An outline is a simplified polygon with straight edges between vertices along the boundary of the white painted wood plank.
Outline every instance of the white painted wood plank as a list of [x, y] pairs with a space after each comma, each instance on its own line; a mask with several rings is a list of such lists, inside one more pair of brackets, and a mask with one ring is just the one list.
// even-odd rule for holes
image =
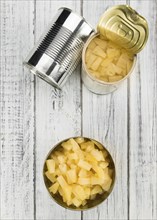
[[[90, 219], [94, 220], [97, 219], [126, 220], [128, 216], [127, 186], [127, 159], [128, 155], [127, 148], [127, 107], [127, 82], [124, 82], [121, 88], [114, 93], [105, 96], [101, 96], [93, 94], [83, 87], [83, 110], [82, 114], [83, 120], [83, 135], [95, 138], [105, 144], [108, 149], [112, 154], [116, 164], [117, 172], [117, 179], [115, 187], [113, 192], [107, 200], [101, 205], [94, 209], [87, 211], [83, 212], [83, 219]], [[125, 4], [125, 1], [117, 1], [113, 2], [109, 1], [84, 1], [83, 6], [83, 14], [94, 27], [97, 23], [100, 17], [106, 9], [108, 7], [114, 4]]]
[[130, 84], [130, 129], [129, 127], [130, 135], [130, 144], [129, 142], [130, 152], [130, 219], [136, 220], [138, 219], [142, 220], [146, 219], [153, 220], [157, 219], [157, 142], [156, 138], [157, 132], [157, 61], [156, 63], [157, 57], [157, 2], [152, 0], [153, 1], [131, 1], [130, 4], [133, 7], [147, 19], [149, 24], [149, 39], [146, 46], [143, 51], [139, 54], [138, 58], [138, 62], [136, 68], [136, 73], [131, 77]]
[[1, 120], [1, 188], [1, 220], [12, 219], [20, 220], [23, 219], [34, 219], [34, 205], [33, 170], [33, 166], [34, 160], [33, 156], [34, 136], [34, 91], [33, 76], [23, 69], [22, 61], [32, 46], [34, 41], [33, 30], [33, 12], [34, 6], [33, 1], [1, 1], [1, 66], [0, 64], [1, 72]]
[[[68, 81], [61, 92], [59, 91], [55, 91], [53, 87], [44, 82], [40, 79], [37, 79], [36, 86], [36, 219], [51, 219], [55, 220], [64, 219], [74, 219], [76, 220], [81, 218], [81, 212], [75, 212], [66, 210], [55, 203], [49, 196], [44, 185], [43, 180], [42, 173], [43, 163], [48, 152], [57, 142], [68, 137], [82, 134], [81, 133], [81, 111], [80, 88], [80, 78], [79, 74], [80, 66]], [[80, 11], [80, 1], [36, 1], [36, 39], [40, 36], [46, 26], [51, 20], [53, 16], [57, 9], [63, 6], [70, 7], [75, 11], [79, 13]]]

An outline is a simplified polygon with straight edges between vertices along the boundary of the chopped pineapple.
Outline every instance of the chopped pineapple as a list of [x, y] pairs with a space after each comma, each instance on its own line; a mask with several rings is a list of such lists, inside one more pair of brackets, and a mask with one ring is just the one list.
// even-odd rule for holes
[[91, 195], [97, 194], [97, 193], [101, 194], [103, 190], [102, 189], [99, 185], [96, 185], [91, 191]]
[[76, 183], [77, 182], [77, 178], [76, 169], [70, 169], [72, 170], [68, 170], [66, 174], [67, 178], [69, 184]]
[[73, 184], [72, 189], [73, 194], [79, 199], [83, 201], [84, 200], [86, 199], [86, 196], [83, 186]]
[[104, 182], [105, 181], [101, 178], [99, 178], [94, 176], [92, 177], [91, 178], [91, 184], [94, 185], [102, 185]]
[[70, 153], [68, 156], [69, 159], [72, 160], [78, 160], [78, 157], [77, 153]]
[[90, 178], [85, 178], [82, 177], [78, 178], [78, 179], [77, 183], [81, 185], [89, 185], [90, 183]]
[[60, 163], [59, 168], [61, 172], [61, 173], [65, 174], [67, 171], [67, 165], [65, 164], [61, 164]]
[[88, 47], [89, 49], [93, 50], [96, 46], [96, 45], [95, 41], [91, 41]]
[[95, 60], [96, 60], [97, 56], [91, 53], [90, 58], [89, 56], [88, 61], [86, 58], [87, 66], [89, 69]]
[[[107, 46], [107, 42], [103, 40], [98, 38], [97, 36], [95, 39], [94, 37], [94, 42], [101, 48], [104, 50], [106, 50]], [[93, 47], [93, 49], [94, 49], [94, 48]]]
[[54, 183], [50, 188], [49, 186], [49, 191], [53, 193], [54, 194], [56, 194], [58, 190], [59, 186], [59, 183], [58, 182]]
[[104, 161], [104, 157], [102, 153], [103, 152], [96, 149], [93, 149], [91, 152], [91, 153], [96, 160], [99, 161]]
[[111, 186], [112, 180], [110, 177], [103, 185], [102, 183], [102, 186], [103, 190], [108, 191], [109, 190]]
[[84, 169], [89, 171], [90, 170], [92, 166], [87, 162], [81, 159], [80, 161], [79, 159], [78, 166]]
[[103, 161], [99, 163], [99, 166], [104, 169], [109, 165], [109, 163], [105, 161]]
[[103, 58], [106, 58], [106, 53], [98, 46], [96, 46], [93, 51], [94, 54]]
[[71, 142], [69, 141], [65, 142], [64, 141], [61, 145], [64, 149], [70, 151], [72, 148]]
[[95, 141], [90, 140], [86, 141], [86, 139], [82, 138], [74, 138], [62, 143], [61, 144], [62, 149], [57, 150], [51, 154], [49, 159], [46, 162], [47, 172], [46, 170], [45, 175], [53, 184], [49, 187], [49, 191], [54, 194], [59, 194], [63, 200], [68, 206], [73, 205], [77, 207], [84, 206], [87, 204], [87, 199], [94, 199], [97, 194], [101, 194], [110, 189], [112, 183], [113, 171], [109, 166], [110, 162], [107, 152], [103, 149], [102, 145]]
[[78, 176], [81, 177], [87, 177], [88, 173], [87, 170], [83, 169], [80, 169]]
[[105, 175], [103, 169], [100, 167], [96, 165], [93, 165], [92, 168], [96, 173], [99, 178], [104, 179], [105, 179]]
[[54, 173], [55, 171], [55, 161], [53, 159], [50, 159], [46, 160], [46, 163], [49, 173]]
[[102, 81], [109, 82], [107, 81], [112, 82], [119, 81], [129, 73], [131, 69], [132, 68], [134, 55], [133, 54], [129, 54], [126, 50], [112, 42], [105, 39], [100, 35], [101, 36], [97, 36], [94, 38], [92, 40], [89, 44], [86, 50], [85, 59], [89, 73], [94, 77]]
[[83, 202], [75, 197], [72, 199], [72, 203], [77, 207], [79, 207], [82, 203]]
[[94, 143], [90, 141], [88, 141], [80, 144], [81, 148], [81, 149], [86, 150], [87, 150], [88, 146], [91, 150], [94, 149]]
[[46, 171], [45, 174], [46, 176], [52, 183], [56, 181], [56, 178], [54, 174], [50, 174], [49, 171]]
[[102, 58], [99, 57], [97, 58], [96, 59], [93, 63], [90, 68], [93, 70], [97, 70], [99, 67], [102, 61]]
[[81, 144], [85, 142], [84, 138], [79, 137], [74, 140], [79, 144]]
[[63, 155], [59, 155], [58, 158], [58, 160], [60, 164], [64, 164], [65, 162], [65, 157]]
[[109, 76], [109, 82], [113, 82], [121, 80], [123, 77], [120, 75], [116, 75], [114, 76]]

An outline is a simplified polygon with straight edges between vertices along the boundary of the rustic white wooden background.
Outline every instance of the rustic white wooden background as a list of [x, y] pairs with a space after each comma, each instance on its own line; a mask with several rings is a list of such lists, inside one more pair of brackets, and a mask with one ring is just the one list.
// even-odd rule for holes
[[[157, 0], [130, 1], [82, 0], [63, 0], [1, 0], [1, 18], [0, 22], [1, 34], [1, 109], [1, 206], [0, 211], [2, 220], [39, 220], [128, 220], [157, 220], [157, 214], [157, 129], [157, 14]], [[68, 81], [61, 92], [56, 91], [48, 84], [30, 74], [28, 70], [23, 67], [22, 62], [49, 22], [58, 8], [64, 6], [69, 7], [81, 14], [95, 27], [100, 16], [107, 7], [116, 4], [127, 4], [132, 6], [148, 20], [150, 30], [148, 43], [144, 50], [139, 54], [136, 67], [131, 77], [115, 93], [104, 96], [94, 95], [83, 86], [80, 77], [81, 67], [80, 65]], [[106, 202], [93, 210], [82, 212], [73, 212], [60, 207], [51, 200], [43, 184], [42, 173], [43, 161], [50, 148], [59, 141], [70, 136], [76, 136], [83, 135], [97, 139], [106, 145], [112, 154], [117, 166], [117, 181], [113, 192]]]

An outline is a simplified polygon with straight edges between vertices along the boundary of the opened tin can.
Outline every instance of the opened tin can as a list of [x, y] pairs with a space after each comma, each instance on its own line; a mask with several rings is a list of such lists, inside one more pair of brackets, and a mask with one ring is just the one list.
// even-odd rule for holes
[[24, 62], [24, 65], [28, 67], [32, 73], [36, 75], [55, 87], [60, 88], [62, 87], [68, 77], [73, 71], [76, 67], [81, 59], [82, 50], [86, 41], [90, 35], [93, 31], [93, 28], [86, 22], [84, 18], [75, 13], [71, 9], [65, 8], [60, 8], [54, 18], [49, 27], [41, 37]]
[[[128, 5], [119, 5], [110, 8], [103, 14], [99, 21], [97, 28], [97, 33], [94, 34], [89, 38], [84, 47], [82, 55], [82, 79], [86, 87], [91, 91], [98, 94], [106, 94], [115, 91], [124, 80], [129, 77], [134, 68], [136, 61], [136, 54], [141, 51], [144, 47], [147, 41], [148, 37], [148, 25], [146, 20]], [[115, 53], [119, 53], [120, 59], [114, 57]], [[105, 48], [105, 44], [107, 45], [112, 44], [112, 48]], [[127, 62], [131, 62], [129, 68], [127, 68]]]

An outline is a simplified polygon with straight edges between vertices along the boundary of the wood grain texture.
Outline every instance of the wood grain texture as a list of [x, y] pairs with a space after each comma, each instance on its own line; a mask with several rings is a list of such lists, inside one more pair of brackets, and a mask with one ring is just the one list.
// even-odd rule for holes
[[133, 74], [130, 80], [129, 97], [129, 148], [130, 154], [129, 177], [130, 181], [129, 194], [130, 214], [130, 218], [135, 220], [139, 219], [142, 220], [147, 219], [151, 220], [157, 219], [157, 142], [156, 138], [157, 132], [157, 2], [152, 0], [153, 1], [130, 1], [130, 5], [136, 9], [140, 13], [148, 20], [149, 28], [149, 38], [146, 46], [142, 52], [138, 56], [138, 61], [136, 67], [135, 74]]
[[[81, 134], [81, 109], [80, 86], [80, 67], [73, 73], [73, 74], [68, 81], [64, 87], [62, 91], [57, 91], [51, 86], [39, 79], [36, 80], [36, 182], [35, 180], [36, 188], [36, 219], [51, 219], [55, 220], [64, 219], [76, 219], [76, 220], [81, 218], [81, 213], [66, 210], [55, 203], [49, 196], [44, 185], [43, 180], [42, 173], [43, 163], [46, 156], [49, 150], [59, 141], [72, 136], [76, 136]], [[67, 1], [65, 4], [65, 1], [36, 1], [36, 20], [35, 24], [36, 28], [36, 39], [40, 36], [46, 26], [51, 20], [58, 8], [64, 6], [72, 8], [75, 11], [80, 12], [80, 1]]]
[[23, 2], [19, 1], [1, 1], [1, 70], [1, 129], [1, 209], [1, 219], [7, 220], [18, 219], [34, 219], [34, 199], [33, 168], [34, 158], [33, 154], [34, 138], [34, 93], [33, 76], [23, 69], [22, 63], [25, 56], [33, 45], [34, 40], [33, 31], [33, 14], [34, 6], [33, 1], [27, 1]]
[[[127, 80], [117, 91], [111, 94], [104, 96], [97, 95], [93, 94], [83, 87], [83, 100], [82, 104], [83, 112], [82, 110], [83, 124], [83, 135], [91, 137], [101, 141], [107, 148], [112, 154], [116, 164], [117, 174], [117, 179], [115, 187], [113, 192], [109, 198], [101, 205], [97, 208], [84, 212], [83, 219], [94, 219], [92, 220], [101, 219], [108, 219], [123, 220], [128, 218], [128, 214], [127, 189], [128, 185], [127, 178], [127, 159], [128, 155], [127, 145], [128, 147], [127, 130], [128, 123], [127, 114]], [[83, 14], [90, 23], [95, 27], [98, 21], [98, 20], [105, 10], [110, 6], [114, 4], [122, 4], [126, 1], [117, 1], [113, 2], [109, 1], [95, 1], [90, 4], [92, 8], [89, 8], [89, 2], [84, 0], [83, 9]]]

